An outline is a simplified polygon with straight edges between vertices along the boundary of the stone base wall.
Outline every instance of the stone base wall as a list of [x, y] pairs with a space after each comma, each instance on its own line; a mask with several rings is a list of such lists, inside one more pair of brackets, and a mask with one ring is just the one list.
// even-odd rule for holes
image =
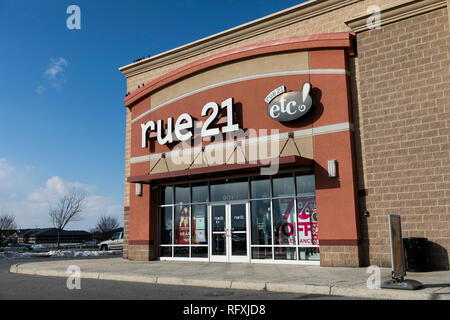
[[129, 207], [125, 207], [124, 212], [124, 229], [123, 248], [123, 257], [124, 259], [128, 259], [128, 248], [129, 224]]
[[358, 246], [320, 246], [320, 266], [327, 267], [357, 267], [361, 266], [360, 257], [360, 250]]
[[155, 257], [155, 253], [154, 246], [152, 245], [129, 245], [128, 248], [128, 258], [129, 260], [140, 261], [146, 261], [153, 260], [157, 257]]

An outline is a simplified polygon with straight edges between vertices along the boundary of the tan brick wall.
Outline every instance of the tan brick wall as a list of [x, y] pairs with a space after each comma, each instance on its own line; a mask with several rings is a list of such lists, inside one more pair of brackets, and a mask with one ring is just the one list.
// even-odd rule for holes
[[128, 258], [129, 260], [142, 261], [147, 261], [151, 260], [154, 256], [153, 251], [154, 250], [153, 245], [131, 245], [129, 246], [128, 247]]
[[129, 210], [124, 210], [124, 230], [123, 249], [123, 258], [128, 259], [128, 247], [129, 232], [128, 234], [129, 226]]
[[332, 267], [336, 266], [345, 267], [360, 267], [360, 262], [358, 258], [358, 246], [326, 246], [320, 245], [320, 265], [326, 267]]
[[[353, 69], [359, 68], [359, 76], [354, 81], [354, 97], [355, 127], [360, 128], [356, 135], [357, 155], [360, 188], [368, 188], [368, 196], [360, 199], [361, 208], [370, 211], [370, 218], [363, 217], [361, 227], [364, 247], [368, 255], [365, 259], [366, 263], [390, 266], [388, 223], [387, 214], [401, 214], [404, 237], [427, 237], [433, 244], [431, 251], [433, 265], [438, 268], [448, 268], [448, 251], [450, 247], [450, 129], [450, 38], [446, 7], [425, 14], [384, 26], [379, 30], [372, 30], [359, 33], [357, 37], [358, 59], [351, 63]], [[356, 97], [355, 89], [361, 96]]]
[[[126, 130], [125, 153], [125, 170], [124, 193], [124, 207], [129, 207], [129, 196], [130, 184], [126, 180], [130, 173], [130, 165], [131, 143], [131, 113], [127, 107], [126, 112]], [[129, 211], [124, 209], [124, 240], [123, 257], [128, 259], [128, 241]]]

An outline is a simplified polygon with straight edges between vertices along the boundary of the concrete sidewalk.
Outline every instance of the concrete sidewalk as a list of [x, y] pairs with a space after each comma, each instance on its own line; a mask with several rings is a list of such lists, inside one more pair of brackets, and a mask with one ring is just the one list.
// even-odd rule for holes
[[[366, 268], [347, 268], [335, 267], [331, 268], [315, 266], [297, 265], [224, 263], [160, 261], [137, 262], [125, 260], [121, 258], [110, 259], [89, 259], [52, 261], [14, 264], [10, 268], [10, 272], [15, 273], [46, 276], [58, 276], [65, 277], [69, 275], [66, 271], [69, 265], [78, 265], [81, 270], [81, 278], [87, 278], [175, 285], [186, 285], [210, 287], [299, 293], [383, 299], [395, 299], [422, 300], [439, 299], [450, 300], [450, 271], [446, 271], [419, 273], [408, 273], [406, 278], [421, 281], [424, 285], [423, 289], [413, 291], [380, 289], [368, 289], [366, 283], [369, 276]], [[390, 269], [381, 268], [382, 281], [390, 278]]]

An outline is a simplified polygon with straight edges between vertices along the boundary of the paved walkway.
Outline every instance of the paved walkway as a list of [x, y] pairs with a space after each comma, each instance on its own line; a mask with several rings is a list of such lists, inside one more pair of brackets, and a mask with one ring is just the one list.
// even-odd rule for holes
[[[11, 266], [10, 272], [24, 274], [67, 277], [66, 269], [71, 265], [79, 265], [81, 272], [81, 278], [88, 278], [149, 283], [243, 289], [330, 295], [352, 297], [387, 299], [441, 299], [450, 300], [450, 271], [446, 271], [419, 273], [408, 273], [406, 278], [421, 281], [425, 287], [416, 291], [380, 289], [368, 289], [366, 283], [369, 275], [366, 268], [349, 268], [335, 267], [331, 268], [315, 266], [297, 265], [224, 263], [158, 261], [136, 262], [120, 258], [96, 259], [68, 260], [26, 263], [19, 263]], [[382, 281], [390, 278], [390, 269], [381, 268]]]

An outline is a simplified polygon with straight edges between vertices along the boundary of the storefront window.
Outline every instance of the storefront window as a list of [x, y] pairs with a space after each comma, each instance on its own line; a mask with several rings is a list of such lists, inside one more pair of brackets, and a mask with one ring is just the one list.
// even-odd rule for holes
[[207, 183], [203, 183], [199, 184], [193, 184], [192, 187], [192, 202], [207, 202], [208, 200], [208, 187]]
[[175, 209], [175, 220], [174, 218], [175, 225], [174, 230], [175, 228], [175, 244], [190, 244], [190, 216], [189, 205], [176, 205], [174, 209]]
[[272, 247], [253, 247], [252, 250], [252, 259], [267, 259], [272, 260]]
[[[315, 197], [315, 178], [311, 171], [300, 171], [295, 173], [284, 173], [273, 176], [263, 176], [236, 178], [163, 186], [159, 187], [159, 205], [160, 255], [163, 259], [176, 257], [208, 259], [210, 249], [213, 256], [219, 255], [248, 256], [247, 240], [251, 233], [249, 258], [263, 260], [303, 260], [320, 261], [318, 230], [318, 221]], [[238, 202], [232, 203], [237, 200], [248, 200], [250, 205]], [[230, 201], [228, 207], [222, 203]], [[251, 221], [246, 221], [248, 213]], [[231, 214], [226, 212], [230, 208]]]
[[299, 260], [319, 261], [320, 261], [320, 257], [319, 248], [299, 248]]
[[297, 175], [296, 178], [296, 184], [297, 194], [298, 196], [303, 195], [315, 195], [315, 179], [313, 174], [310, 174], [306, 175]]
[[252, 199], [265, 198], [270, 198], [271, 195], [270, 190], [270, 178], [266, 177], [252, 177], [251, 180], [251, 197]]
[[206, 211], [207, 206], [202, 204], [203, 205], [192, 205], [192, 244], [207, 244], [207, 209]]
[[165, 204], [172, 204], [173, 202], [173, 186], [163, 186], [159, 188], [159, 198], [160, 204], [164, 205]]
[[208, 258], [208, 247], [206, 246], [196, 247], [198, 246], [194, 246], [192, 247], [191, 248], [191, 257], [194, 258]]
[[248, 199], [248, 179], [230, 180], [225, 180], [215, 181], [211, 182], [210, 186], [211, 196], [211, 201], [224, 201], [239, 200]]
[[161, 248], [161, 257], [172, 257], [172, 246], [164, 246], [162, 247]]
[[176, 204], [185, 203], [189, 203], [190, 201], [190, 188], [189, 184], [185, 184], [187, 185], [176, 185], [175, 188], [175, 202]]
[[168, 206], [170, 207], [162, 207], [161, 210], [161, 244], [172, 244], [172, 206]]
[[273, 178], [272, 180], [273, 184], [273, 197], [278, 197], [293, 196], [295, 195], [293, 174], [284, 174]]
[[189, 257], [189, 247], [179, 247], [175, 246], [174, 251], [174, 257]]
[[274, 241], [275, 245], [296, 245], [295, 219], [294, 200], [293, 198], [287, 198], [285, 199], [273, 199], [274, 215]]
[[274, 254], [275, 252], [275, 260], [297, 260], [297, 257], [296, 248], [282, 247], [275, 247]]
[[252, 233], [252, 244], [257, 245], [272, 245], [271, 215], [270, 200], [258, 200], [254, 201], [251, 201]]

